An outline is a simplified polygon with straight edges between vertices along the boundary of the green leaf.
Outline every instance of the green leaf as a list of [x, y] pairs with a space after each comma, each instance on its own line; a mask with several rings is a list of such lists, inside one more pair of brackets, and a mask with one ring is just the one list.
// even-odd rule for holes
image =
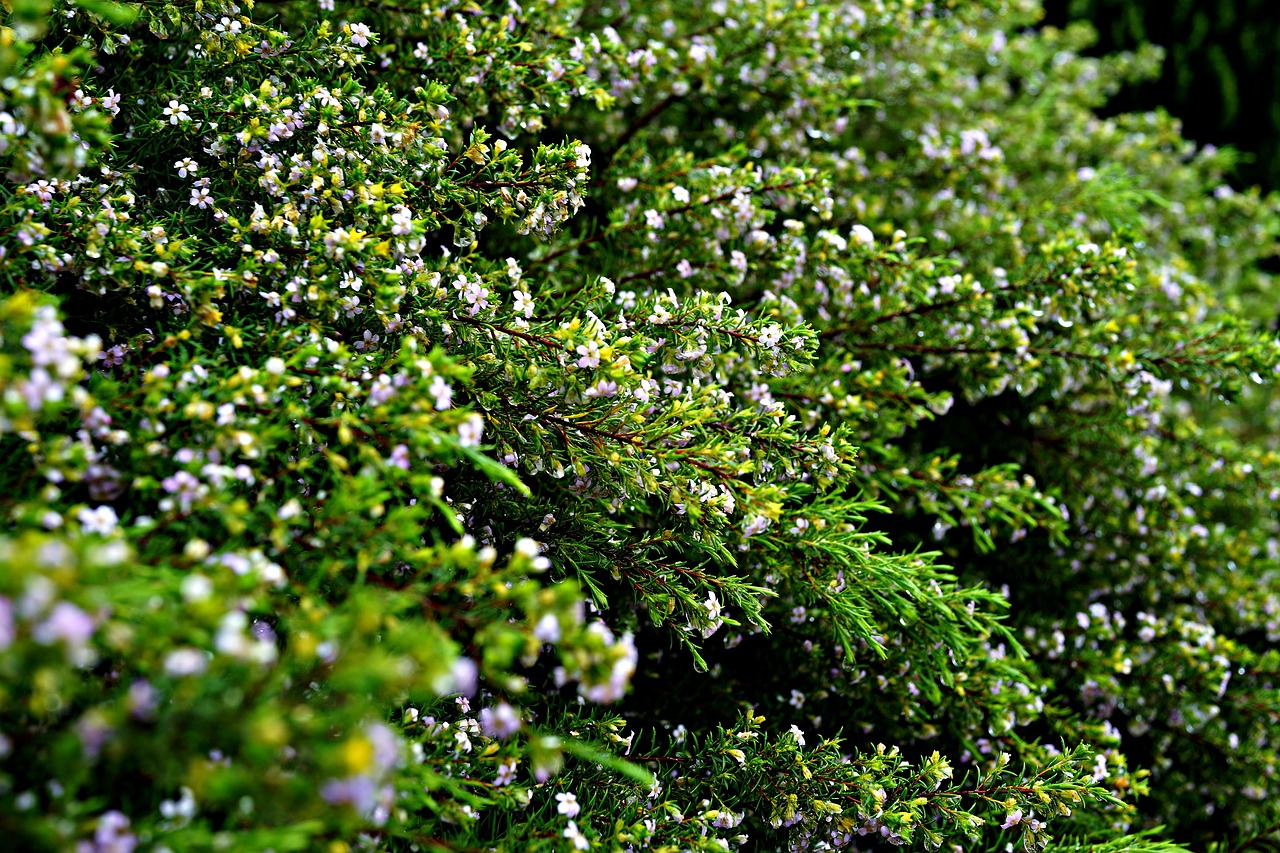
[[493, 480], [515, 488], [523, 496], [528, 498], [531, 494], [530, 490], [511, 469], [490, 458], [483, 453], [470, 447], [457, 446], [459, 453], [464, 456], [481, 472]]
[[140, 5], [119, 3], [112, 0], [75, 0], [76, 4], [86, 11], [99, 16], [118, 26], [128, 26], [136, 19], [141, 9]]
[[648, 770], [636, 764], [584, 742], [565, 738], [562, 742], [563, 750], [583, 760], [601, 765], [643, 785], [650, 786], [654, 784], [654, 777]]

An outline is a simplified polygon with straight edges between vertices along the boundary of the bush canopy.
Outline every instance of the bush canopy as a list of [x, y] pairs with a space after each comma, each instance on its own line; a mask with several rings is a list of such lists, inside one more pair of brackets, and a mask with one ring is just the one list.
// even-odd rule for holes
[[1193, 147], [1166, 114], [1098, 117], [1110, 92], [1157, 67], [1156, 51], [1087, 59], [1088, 30], [1039, 28], [1036, 0], [426, 0], [244, 0], [9, 0], [0, 45], [0, 510], [0, 829], [10, 850], [801, 851], [890, 849], [1168, 853], [1275, 849], [1280, 807], [1280, 465], [1270, 384], [1280, 366], [1271, 281], [1259, 268], [1280, 231], [1277, 200], [1230, 187], [1231, 152]]

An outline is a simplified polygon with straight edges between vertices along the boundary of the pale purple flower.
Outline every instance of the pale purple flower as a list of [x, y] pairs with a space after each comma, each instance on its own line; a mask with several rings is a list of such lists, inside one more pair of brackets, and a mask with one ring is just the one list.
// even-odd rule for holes
[[409, 470], [411, 462], [407, 445], [401, 444], [395, 447], [392, 452], [389, 460], [390, 464], [403, 470]]
[[480, 711], [479, 719], [482, 730], [487, 736], [499, 739], [504, 739], [513, 735], [520, 730], [522, 722], [518, 713], [513, 707], [503, 701], [490, 708], [485, 708]]
[[321, 798], [332, 805], [349, 804], [358, 812], [365, 813], [373, 811], [377, 789], [375, 781], [369, 776], [361, 775], [347, 778], [330, 780], [323, 785], [320, 792]]
[[499, 766], [493, 783], [495, 787], [499, 787], [509, 784], [514, 780], [517, 763], [514, 759], [509, 759], [502, 762]]
[[384, 773], [397, 765], [401, 758], [401, 740], [391, 728], [381, 723], [371, 723], [365, 729], [365, 734], [374, 747], [374, 761], [379, 773]]
[[350, 24], [350, 39], [353, 44], [361, 47], [366, 46], [372, 33], [368, 25], [362, 23]]
[[450, 408], [452, 395], [452, 391], [451, 387], [442, 377], [437, 375], [434, 378], [427, 392], [433, 397], [434, 407], [438, 410], [444, 410]]
[[610, 398], [616, 396], [617, 392], [617, 386], [616, 382], [606, 379], [601, 379], [596, 385], [589, 388], [584, 392], [584, 396], [591, 398]]
[[588, 342], [577, 346], [575, 351], [579, 354], [576, 364], [582, 368], [594, 368], [599, 366], [600, 360], [599, 345], [593, 341]]
[[77, 721], [74, 727], [75, 732], [80, 741], [85, 755], [90, 761], [95, 760], [114, 731], [112, 727], [102, 712], [96, 709], [88, 712]]
[[7, 649], [12, 643], [16, 637], [16, 629], [13, 616], [13, 602], [8, 598], [0, 596], [0, 651]]
[[37, 643], [49, 645], [61, 640], [72, 648], [80, 648], [90, 639], [96, 627], [94, 619], [82, 609], [68, 602], [59, 602], [53, 608], [47, 619], [34, 628], [32, 636]]
[[480, 443], [483, 431], [483, 420], [478, 414], [469, 414], [465, 421], [458, 426], [458, 434], [459, 444], [463, 447], [477, 447]]
[[156, 692], [150, 683], [144, 680], [136, 680], [130, 686], [125, 704], [131, 717], [136, 720], [147, 721], [153, 718], [157, 702]]
[[76, 847], [77, 853], [133, 853], [138, 843], [137, 837], [128, 831], [131, 820], [121, 812], [113, 810], [105, 813], [99, 818], [92, 842], [82, 840]]
[[454, 663], [451, 671], [453, 692], [459, 693], [468, 696], [474, 695], [477, 689], [478, 669], [474, 661], [466, 657], [461, 657]]

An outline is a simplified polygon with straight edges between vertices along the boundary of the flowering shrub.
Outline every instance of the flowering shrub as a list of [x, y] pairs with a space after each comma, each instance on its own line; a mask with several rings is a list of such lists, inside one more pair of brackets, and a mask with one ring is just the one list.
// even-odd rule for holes
[[1152, 71], [1152, 53], [1086, 59], [1087, 32], [1034, 31], [1035, 2], [529, 1], [262, 4], [15, 0], [0, 42], [3, 297], [0, 301], [4, 534], [0, 538], [0, 825], [17, 850], [796, 850], [875, 849], [1164, 851], [1261, 845], [1277, 825], [1280, 639], [1280, 468], [1267, 383], [1280, 363], [1268, 277], [1257, 268], [1280, 230], [1275, 201], [1225, 185], [1230, 154], [1192, 148], [1164, 115], [1100, 118], [1094, 111], [1122, 79]]

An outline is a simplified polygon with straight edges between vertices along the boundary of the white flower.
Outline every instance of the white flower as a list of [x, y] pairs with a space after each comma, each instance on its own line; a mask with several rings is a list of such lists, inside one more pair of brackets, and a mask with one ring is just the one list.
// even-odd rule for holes
[[563, 832], [563, 836], [573, 842], [575, 849], [580, 850], [586, 850], [590, 848], [590, 842], [580, 831], [574, 821], [570, 820], [566, 828]]
[[796, 739], [798, 746], [804, 747], [806, 743], [804, 733], [798, 726], [793, 724], [790, 728], [790, 732]]
[[470, 752], [472, 749], [472, 744], [466, 732], [459, 729], [454, 732], [454, 736], [456, 743], [455, 748], [455, 752]]
[[557, 811], [561, 814], [571, 818], [576, 817], [580, 811], [580, 806], [576, 798], [576, 795], [570, 792], [564, 792], [555, 794], [555, 798], [558, 802]]
[[677, 186], [672, 189], [672, 194], [676, 201], [682, 203], [688, 203], [690, 200], [690, 193], [685, 187]]
[[561, 631], [558, 619], [552, 614], [548, 613], [543, 615], [535, 627], [534, 632], [534, 636], [541, 641], [547, 643], [555, 643], [559, 641], [561, 637]]
[[164, 668], [167, 674], [174, 676], [185, 676], [198, 674], [203, 671], [207, 664], [207, 654], [197, 649], [188, 647], [177, 649], [169, 653], [165, 659]]
[[195, 206], [201, 209], [205, 209], [212, 203], [209, 190], [204, 188], [194, 188], [191, 190], [190, 205]]
[[875, 239], [873, 233], [867, 226], [860, 224], [855, 224], [852, 229], [851, 235], [854, 242], [870, 247], [875, 246]]
[[171, 99], [163, 111], [164, 115], [168, 116], [171, 125], [176, 125], [180, 122], [190, 121], [190, 116], [187, 111], [189, 109], [187, 105], [181, 103], [175, 99]]
[[182, 579], [182, 584], [179, 588], [184, 602], [201, 602], [214, 594], [214, 582], [204, 576], [205, 575], [188, 575]]
[[91, 510], [87, 507], [80, 510], [77, 517], [84, 531], [90, 533], [97, 533], [101, 535], [108, 535], [117, 527], [118, 517], [115, 511], [111, 507], [103, 505]]
[[179, 825], [184, 825], [193, 818], [197, 810], [193, 790], [183, 785], [180, 789], [180, 798], [176, 800], [163, 800], [160, 806], [161, 815], [167, 820], [177, 821]]
[[776, 324], [772, 324], [764, 329], [759, 336], [759, 343], [763, 346], [772, 348], [777, 345], [782, 335], [783, 331], [780, 325]]
[[524, 317], [531, 318], [534, 310], [534, 303], [529, 293], [520, 290], [516, 290], [513, 295], [514, 301], [514, 307], [517, 314], [523, 314]]
[[401, 206], [394, 211], [391, 216], [392, 226], [391, 230], [394, 235], [399, 236], [404, 236], [412, 233], [412, 212], [407, 208]]

